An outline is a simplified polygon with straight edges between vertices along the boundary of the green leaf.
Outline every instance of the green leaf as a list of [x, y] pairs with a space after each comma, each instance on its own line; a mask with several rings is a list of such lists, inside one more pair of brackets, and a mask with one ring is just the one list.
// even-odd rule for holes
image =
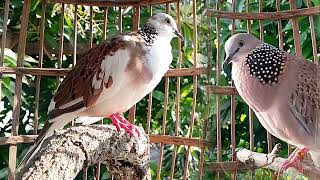
[[316, 7], [317, 6], [320, 5], [320, 0], [312, 0], [312, 1]]
[[154, 90], [153, 93], [152, 92], [154, 98], [161, 102], [164, 100], [164, 93], [158, 90]]
[[241, 114], [240, 119], [241, 123], [242, 121], [243, 123], [246, 118], [246, 114]]
[[3, 88], [2, 91], [2, 96], [3, 98], [7, 98], [9, 102], [11, 107], [13, 107], [13, 95], [7, 88]]
[[189, 84], [185, 86], [181, 89], [181, 98], [185, 98], [192, 90], [193, 88], [193, 84], [189, 83], [191, 84]]

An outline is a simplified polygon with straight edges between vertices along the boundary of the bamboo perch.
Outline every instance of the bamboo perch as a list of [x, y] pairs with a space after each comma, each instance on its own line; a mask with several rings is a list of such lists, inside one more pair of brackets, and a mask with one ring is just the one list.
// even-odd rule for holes
[[86, 167], [99, 163], [99, 162], [105, 164], [111, 174], [120, 179], [151, 179], [149, 172], [150, 151], [149, 140], [143, 129], [139, 127], [140, 137], [130, 137], [130, 135], [122, 130], [118, 133], [114, 125], [94, 125], [90, 126], [85, 126], [73, 127], [63, 130], [57, 130], [54, 135], [44, 141], [38, 154], [33, 157], [29, 162], [21, 171], [17, 173], [17, 179], [27, 179], [31, 180], [46, 179], [74, 179], [80, 170]]
[[[254, 152], [249, 150], [240, 148], [236, 150], [236, 155], [238, 160], [248, 165], [254, 166], [256, 168], [265, 168], [273, 170], [278, 172], [285, 161], [287, 159], [279, 157], [276, 157], [274, 152], [278, 150], [276, 145], [270, 154], [266, 154]], [[303, 170], [303, 174], [311, 179], [319, 179], [320, 177], [320, 172], [314, 167], [308, 166], [304, 164], [302, 164]], [[302, 175], [299, 171], [294, 168], [288, 168], [284, 173], [291, 176], [291, 177], [295, 177], [299, 175]]]

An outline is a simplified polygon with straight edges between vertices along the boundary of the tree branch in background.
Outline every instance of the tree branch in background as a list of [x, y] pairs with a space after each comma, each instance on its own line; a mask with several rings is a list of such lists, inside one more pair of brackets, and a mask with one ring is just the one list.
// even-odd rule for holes
[[[277, 172], [279, 172], [281, 167], [285, 161], [287, 159], [279, 157], [276, 156], [276, 152], [279, 151], [279, 145], [276, 145], [270, 154], [266, 154], [254, 152], [246, 149], [241, 148], [236, 150], [236, 155], [238, 160], [246, 164], [246, 165], [250, 165], [256, 168], [264, 168], [273, 170]], [[310, 178], [311, 179], [320, 179], [320, 173], [315, 167], [309, 166], [305, 164], [302, 164], [303, 170], [304, 170], [303, 174], [302, 174], [297, 170], [294, 168], [290, 168], [283, 172], [284, 175], [289, 175], [291, 178], [299, 175], [304, 175]]]
[[74, 179], [80, 170], [84, 168], [98, 163], [99, 162], [105, 164], [112, 175], [121, 179], [151, 179], [149, 172], [150, 150], [149, 139], [148, 135], [145, 134], [143, 129], [139, 127], [140, 137], [130, 137], [130, 135], [122, 130], [118, 133], [114, 125], [95, 125], [91, 126], [84, 126], [74, 127], [63, 130], [56, 131], [54, 135], [46, 140], [43, 144], [39, 153], [31, 159], [27, 165], [17, 175], [17, 179], [27, 179], [31, 180], [48, 179]]

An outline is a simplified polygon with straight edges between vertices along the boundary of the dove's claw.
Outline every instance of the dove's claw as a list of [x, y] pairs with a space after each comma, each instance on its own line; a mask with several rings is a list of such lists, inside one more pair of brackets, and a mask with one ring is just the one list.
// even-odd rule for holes
[[119, 132], [121, 128], [122, 129], [123, 129], [128, 133], [129, 133], [132, 138], [134, 135], [134, 131], [136, 132], [138, 137], [140, 136], [140, 133], [138, 129], [124, 118], [123, 116], [118, 113], [115, 113], [109, 116], [109, 117], [112, 121], [112, 122], [116, 127]]
[[289, 168], [291, 167], [295, 167], [299, 172], [303, 172], [303, 168], [301, 162], [304, 158], [306, 154], [306, 153], [310, 150], [306, 148], [302, 148], [302, 149], [295, 151], [291, 154], [281, 167], [280, 172], [284, 171]]

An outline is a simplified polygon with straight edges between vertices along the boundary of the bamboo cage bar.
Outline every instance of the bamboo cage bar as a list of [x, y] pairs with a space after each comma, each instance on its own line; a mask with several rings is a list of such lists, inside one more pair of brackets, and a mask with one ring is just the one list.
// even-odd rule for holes
[[74, 67], [77, 62], [77, 43], [78, 27], [78, 14], [77, 16], [78, 10], [78, 6], [76, 3], [74, 6], [74, 23], [73, 21], [74, 25], [74, 34], [73, 39], [74, 37], [73, 42], [73, 61], [72, 66]]
[[[93, 8], [94, 7], [90, 6], [89, 12], [90, 16], [89, 21], [89, 36], [88, 45], [91, 49], [93, 46]], [[86, 180], [87, 180], [88, 172], [88, 167], [85, 167], [83, 170], [83, 179]], [[97, 165], [96, 171], [99, 172], [100, 172], [100, 164], [99, 162]], [[99, 176], [100, 173], [97, 175]], [[100, 177], [96, 178], [99, 179], [99, 178]]]
[[[249, 110], [249, 144], [250, 142], [249, 146], [250, 150], [253, 150], [254, 148], [254, 132], [253, 128], [254, 124], [253, 122], [254, 118], [254, 114], [253, 110], [249, 107], [248, 106]], [[247, 0], [246, 3], [246, 13], [250, 13], [249, 10], [250, 3], [249, 2], [251, 1]], [[250, 33], [250, 21], [248, 18], [247, 23], [247, 33]], [[253, 174], [252, 171], [251, 173]]]
[[147, 134], [150, 134], [151, 116], [152, 111], [151, 106], [152, 108], [152, 90], [149, 94], [148, 99], [148, 106], [147, 117], [146, 126], [146, 130], [145, 130]]
[[277, 12], [269, 12], [253, 13], [255, 12], [249, 13], [231, 12], [208, 9], [207, 15], [222, 18], [232, 19], [245, 20], [277, 20], [293, 18], [303, 16], [316, 15], [320, 13], [320, 11], [319, 7], [309, 7], [311, 8], [306, 8], [289, 10], [285, 11]]
[[[254, 127], [253, 129], [254, 125], [254, 114], [253, 110], [249, 107], [248, 106], [249, 112], [248, 116], [249, 120], [249, 149], [252, 150], [254, 149]], [[246, 13], [250, 13], [250, 0], [246, 0]], [[246, 20], [247, 24], [246, 29], [247, 33], [250, 33], [250, 20], [248, 19]], [[254, 171], [250, 171], [251, 176], [253, 179], [254, 175]], [[259, 12], [260, 10], [260, 0], [259, 2]], [[260, 11], [259, 13], [261, 13]], [[260, 23], [259, 24], [260, 26]]]
[[[279, 49], [283, 50], [283, 40], [282, 27], [282, 23], [280, 19], [278, 21], [277, 19], [278, 25], [278, 31], [279, 41], [278, 46], [279, 44]], [[277, 12], [281, 12], [280, 5], [280, 0], [276, 0], [276, 10]]]
[[[193, 0], [192, 3], [192, 8], [193, 36], [193, 63], [194, 67], [192, 68], [196, 69], [197, 67], [197, 53], [198, 47], [197, 40], [198, 36], [197, 29], [197, 22], [196, 5], [197, 1], [195, 0]], [[197, 83], [198, 81], [197, 76], [195, 73], [193, 76], [193, 89], [192, 94], [193, 92], [192, 102], [192, 106], [191, 119], [189, 127], [189, 138], [192, 138], [193, 134], [194, 123], [195, 119], [196, 108], [197, 88]], [[191, 147], [189, 146], [187, 146], [185, 163], [184, 165], [183, 178], [184, 180], [188, 178], [188, 170], [190, 153]]]
[[[164, 135], [159, 135], [151, 134], [149, 135], [151, 143], [162, 143], [176, 145], [187, 145], [197, 147], [205, 147], [212, 148], [214, 143], [208, 140], [204, 140], [195, 138], [189, 138], [176, 136]], [[17, 136], [1, 137], [0, 138], [0, 145], [14, 145], [26, 143], [33, 143], [37, 137], [37, 135], [21, 135]]]
[[[103, 25], [102, 30], [102, 38], [104, 42], [107, 38], [107, 31], [108, 19], [107, 21], [108, 15], [108, 7], [104, 7], [103, 10], [103, 22], [102, 27]], [[96, 167], [95, 175], [95, 179], [98, 180], [100, 180], [101, 168], [101, 163], [98, 163]], [[101, 120], [101, 124], [104, 124], [104, 122], [102, 118]]]
[[[312, 43], [313, 55], [313, 62], [318, 65], [319, 63], [317, 58], [318, 50], [317, 52], [316, 36], [315, 29], [314, 20], [314, 16], [312, 15], [309, 16], [310, 27], [310, 31]], [[311, 8], [311, 0], [305, 0], [308, 8]]]
[[[282, 26], [282, 22], [281, 20], [277, 20], [278, 26], [278, 30], [279, 44], [278, 42], [279, 49], [283, 50], [283, 35], [282, 30], [283, 30]], [[280, 6], [280, 2], [281, 4], [280, 0], [276, 0], [276, 11], [279, 12], [281, 11]], [[288, 144], [288, 154], [291, 154], [292, 150], [291, 146], [292, 145]]]
[[[222, 151], [221, 132], [221, 121], [220, 106], [221, 108], [220, 101], [220, 95], [218, 94], [216, 94], [216, 131], [217, 151], [217, 162], [221, 162], [222, 160]], [[216, 50], [217, 48], [216, 57], [216, 85], [219, 86], [220, 77], [221, 65], [221, 61], [220, 63], [221, 58], [220, 39], [220, 26], [219, 22], [220, 18], [219, 17], [215, 17], [216, 23]], [[221, 172], [217, 171], [216, 178], [219, 179], [220, 179]], [[217, 1], [216, 4], [216, 9], [214, 10], [218, 11], [219, 9], [219, 1]]]
[[249, 166], [243, 163], [236, 161], [231, 161], [227, 162], [222, 162], [208, 163], [203, 167], [205, 171], [229, 171], [246, 170], [252, 170], [252, 167]]
[[[177, 76], [176, 79], [177, 79], [176, 86], [176, 108], [175, 119], [176, 117], [175, 126], [175, 130], [174, 135], [177, 136], [178, 136], [179, 125], [180, 117], [180, 100], [181, 80], [180, 76]], [[177, 146], [178, 145], [174, 144], [173, 149], [173, 155], [171, 165], [170, 175], [170, 179], [173, 179], [175, 170], [177, 151]], [[182, 60], [181, 45], [181, 41], [182, 40], [178, 39], [178, 61], [176, 70], [177, 69], [181, 69]], [[181, 26], [180, 7], [180, 2], [178, 2], [176, 3], [177, 13], [176, 11], [177, 17], [177, 26], [180, 33], [181, 31]], [[199, 173], [200, 175], [200, 170]]]
[[[7, 74], [18, 74], [31, 75], [50, 76], [64, 76], [71, 70], [65, 68], [61, 69], [49, 68], [39, 68], [19, 67], [13, 68], [9, 67], [0, 67], [0, 73]], [[201, 67], [193, 69], [188, 68], [174, 69], [170, 69], [165, 75], [165, 77], [187, 76], [200, 75], [205, 74], [206, 72], [206, 68]]]
[[118, 29], [119, 33], [122, 33], [123, 32], [122, 28], [123, 28], [122, 18], [123, 14], [122, 11], [122, 7], [118, 7]]
[[[63, 53], [64, 49], [64, 22], [65, 8], [65, 4], [63, 3], [61, 3], [61, 12], [60, 33], [59, 44], [58, 57], [57, 68], [60, 69], [62, 68]], [[60, 76], [57, 76], [57, 84], [60, 84]]]
[[[1, 41], [0, 56], [0, 68], [3, 67], [4, 59], [4, 54], [6, 42], [7, 32], [8, 17], [9, 13], [9, 8], [10, 0], [5, 0], [3, 19], [3, 26], [2, 24], [3, 29]], [[2, 74], [0, 74], [0, 101], [2, 98]]]
[[[299, 30], [299, 26], [297, 18], [297, 16], [293, 16], [295, 17], [291, 17], [293, 31], [294, 43], [295, 48], [295, 52], [297, 56], [302, 56], [302, 51], [300, 37]], [[291, 10], [295, 10], [297, 9], [296, 4], [296, 0], [289, 0], [290, 2], [290, 8]], [[317, 9], [320, 11], [320, 8]], [[320, 13], [319, 11], [318, 14]]]
[[[165, 87], [164, 102], [162, 123], [161, 130], [161, 134], [164, 135], [166, 134], [166, 127], [167, 115], [168, 107], [169, 91], [170, 81], [169, 77], [165, 77]], [[157, 174], [157, 180], [160, 180], [161, 176], [161, 172], [163, 159], [164, 143], [160, 143], [160, 149], [159, 156], [160, 156], [158, 165]], [[169, 3], [166, 3], [166, 13], [169, 14], [170, 12], [170, 7]]]
[[103, 14], [103, 29], [102, 27], [103, 31], [102, 33], [103, 35], [103, 40], [106, 40], [107, 38], [107, 27], [108, 23], [107, 25], [108, 21], [107, 22], [108, 14], [108, 7], [106, 7], [105, 9], [104, 7]]
[[78, 4], [90, 6], [95, 6], [104, 7], [117, 6], [121, 7], [126, 6], [135, 6], [154, 5], [158, 4], [171, 3], [177, 2], [180, 0], [102, 0], [104, 1], [98, 0], [85, 1], [81, 0], [50, 0], [51, 2], [56, 3], [60, 3], [62, 2], [70, 4]]
[[[152, 101], [153, 91], [151, 91], [148, 96], [148, 109], [147, 113], [146, 126], [146, 130], [145, 130], [148, 135], [150, 135], [151, 118], [152, 114]], [[152, 15], [152, 5], [149, 5], [150, 12], [149, 17]]]
[[[152, 101], [153, 91], [151, 91], [148, 96], [148, 109], [147, 113], [146, 126], [146, 130], [145, 130], [147, 134], [150, 134], [151, 119], [152, 111]], [[149, 8], [150, 12], [149, 17], [152, 16], [153, 11], [152, 10], [152, 5], [149, 5]]]
[[[208, 90], [206, 90], [206, 101], [205, 118], [203, 127], [202, 132], [202, 136], [201, 138], [202, 140], [207, 139], [207, 135], [209, 119], [209, 114], [210, 108], [209, 109], [210, 100], [210, 91]], [[212, 44], [210, 40], [207, 44], [207, 49], [208, 47], [207, 53], [208, 63], [206, 77], [207, 77], [206, 82], [208, 84], [210, 84], [210, 80], [212, 73], [212, 65], [211, 61], [212, 53]], [[200, 153], [200, 161], [198, 166], [199, 172], [197, 179], [199, 180], [202, 179], [203, 172], [204, 168], [204, 164], [205, 148], [207, 147], [202, 147]], [[208, 32], [212, 32], [211, 31], [211, 18], [207, 16]], [[210, 5], [210, 0], [206, 0], [206, 6], [209, 7]], [[211, 33], [208, 34], [208, 39], [211, 40], [211, 37], [212, 39]]]
[[[24, 2], [22, 16], [23, 17], [21, 21], [21, 28], [19, 36], [18, 56], [17, 61], [17, 67], [19, 67], [23, 66], [23, 62], [25, 53], [26, 38], [28, 27], [29, 14], [31, 2], [30, 0], [27, 0]], [[22, 80], [22, 75], [16, 75], [15, 85], [14, 104], [13, 108], [11, 136], [16, 136], [18, 135], [19, 123], [20, 112], [21, 102]], [[16, 160], [17, 150], [17, 145], [13, 145], [9, 147], [9, 169], [8, 178], [11, 179], [15, 179]]]
[[[272, 144], [272, 136], [268, 131], [267, 134], [267, 140], [268, 152], [269, 154], [272, 150], [273, 149]], [[260, 19], [259, 22], [260, 39], [262, 41], [264, 41], [264, 35], [263, 20]], [[262, 0], [259, 0], [259, 13], [263, 13], [262, 10]], [[251, 113], [254, 114], [252, 111], [252, 109], [250, 109]], [[253, 117], [252, 120], [253, 122]]]
[[[3, 19], [3, 29], [1, 42], [0, 57], [0, 67], [4, 66], [3, 65], [4, 59], [4, 53], [6, 42], [7, 32], [8, 16], [9, 12], [9, 8], [10, 0], [5, 0], [4, 12]], [[1, 95], [1, 81], [0, 83], [0, 97]]]
[[[139, 16], [140, 18], [139, 10], [137, 10], [134, 6], [133, 11], [133, 25], [134, 31], [137, 31], [139, 27]], [[132, 105], [134, 106], [129, 109], [129, 122], [134, 123], [135, 116], [136, 110], [136, 105]], [[122, 31], [122, 11], [121, 13], [120, 11], [119, 16], [121, 15], [121, 17], [119, 17], [121, 20], [121, 33]], [[120, 9], [122, 8], [120, 7], [119, 7]], [[119, 22], [120, 24], [120, 21]]]
[[[231, 139], [232, 157], [232, 161], [236, 160], [235, 153], [235, 98], [233, 94], [231, 94], [230, 97], [230, 101], [231, 107], [230, 105], [231, 117]], [[234, 35], [235, 33], [235, 20], [232, 20], [232, 25], [231, 34]], [[235, 7], [236, 1], [234, 0], [232, 2], [232, 11], [235, 12]], [[234, 84], [235, 83], [231, 82], [231, 85], [234, 86]]]
[[[299, 25], [296, 17], [292, 17], [291, 20], [292, 21], [293, 35], [294, 42], [295, 52], [297, 56], [302, 56], [301, 42], [300, 40], [299, 29]], [[290, 9], [292, 10], [296, 10], [296, 1], [294, 0], [290, 0]], [[291, 153], [292, 151], [292, 147], [289, 143], [288, 145], [288, 157]]]
[[[165, 87], [164, 104], [163, 117], [161, 129], [161, 134], [164, 135], [166, 134], [166, 127], [167, 115], [168, 105], [169, 87], [169, 77], [165, 77]], [[160, 157], [157, 172], [157, 180], [159, 180], [161, 175], [161, 170], [163, 158], [164, 143], [160, 143], [160, 150], [159, 155]]]
[[93, 8], [94, 7], [90, 6], [90, 11], [89, 9], [90, 13], [90, 23], [89, 26], [90, 24], [89, 28], [90, 26], [89, 33], [89, 47], [92, 48], [93, 46]]
[[[230, 108], [231, 114], [230, 118], [231, 126], [230, 130], [231, 138], [231, 150], [232, 156], [231, 161], [236, 161], [236, 154], [235, 150], [236, 146], [236, 141], [235, 132], [236, 134], [235, 125], [235, 97], [232, 93], [230, 96]], [[236, 20], [232, 19], [231, 35], [234, 35], [235, 33], [235, 21]], [[234, 12], [236, 11], [235, 6], [236, 8], [236, 1], [234, 0], [232, 0], [232, 12]], [[237, 171], [233, 171], [232, 173], [232, 177], [230, 177], [234, 180], [236, 179], [236, 175]], [[231, 85], [234, 86], [233, 80], [232, 82], [231, 80]], [[247, 6], [248, 8], [248, 5]], [[247, 24], [248, 26], [248, 23]]]
[[[42, 68], [43, 60], [44, 39], [45, 17], [46, 4], [46, 0], [42, 0], [42, 11], [41, 16], [40, 33], [39, 58], [38, 67], [41, 68]], [[36, 90], [35, 95], [35, 101], [34, 120], [34, 127], [33, 134], [37, 134], [38, 126], [38, 118], [39, 106], [40, 90], [40, 86], [41, 76], [36, 76], [36, 81], [35, 86]]]

